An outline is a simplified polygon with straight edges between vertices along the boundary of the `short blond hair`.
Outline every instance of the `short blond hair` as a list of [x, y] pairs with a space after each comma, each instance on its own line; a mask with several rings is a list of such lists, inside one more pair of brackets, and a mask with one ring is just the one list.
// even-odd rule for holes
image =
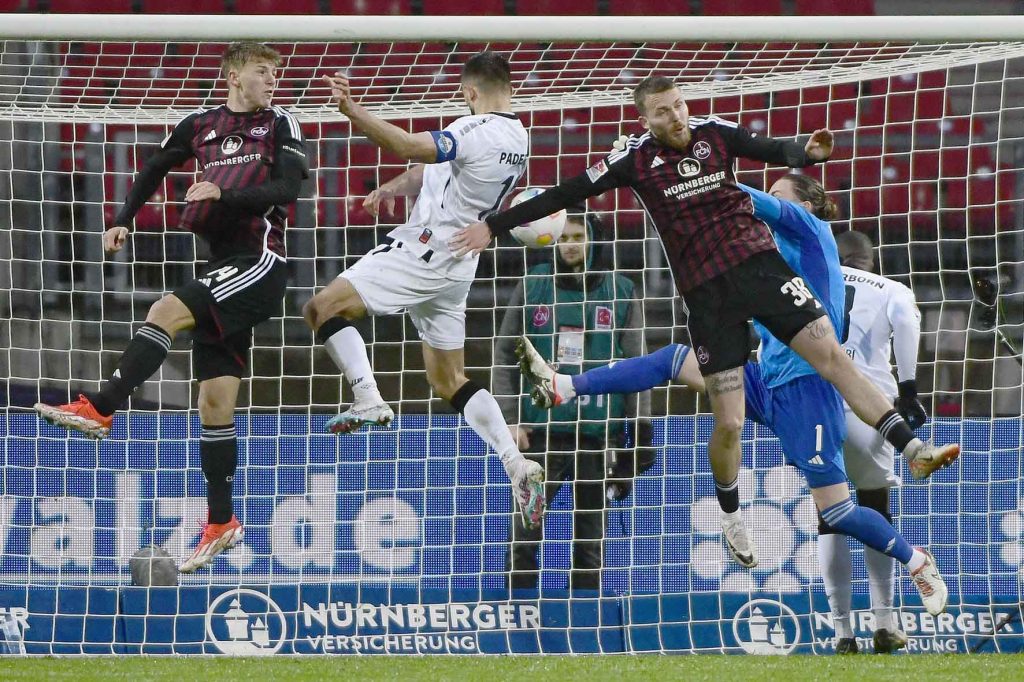
[[222, 59], [222, 75], [226, 78], [230, 70], [241, 70], [247, 62], [258, 60], [271, 62], [276, 66], [280, 66], [282, 61], [280, 54], [275, 50], [267, 45], [253, 41], [231, 43], [224, 52]]

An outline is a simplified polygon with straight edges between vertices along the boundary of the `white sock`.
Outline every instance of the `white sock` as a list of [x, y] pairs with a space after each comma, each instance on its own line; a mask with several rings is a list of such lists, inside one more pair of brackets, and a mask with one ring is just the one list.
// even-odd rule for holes
[[912, 556], [906, 565], [908, 572], [913, 573], [926, 563], [927, 557], [923, 552], [916, 548], [914, 548]]
[[573, 400], [577, 395], [570, 375], [565, 375], [556, 373], [552, 383], [555, 391], [563, 403]]
[[365, 343], [357, 329], [353, 327], [345, 327], [328, 338], [324, 345], [331, 358], [345, 376], [353, 391], [356, 402], [369, 403], [383, 402], [374, 379]]
[[865, 561], [869, 582], [871, 609], [875, 619], [875, 628], [892, 630], [892, 610], [894, 595], [894, 581], [893, 577], [894, 559], [878, 551], [865, 547]]
[[523, 458], [511, 434], [498, 404], [492, 395], [485, 388], [476, 391], [466, 403], [463, 409], [463, 415], [467, 422], [480, 437], [496, 452], [507, 469], [510, 463]]
[[836, 636], [841, 639], [854, 637], [851, 619], [852, 589], [852, 559], [847, 537], [841, 534], [823, 534], [818, 537], [818, 553], [821, 572], [828, 601], [833, 617]]

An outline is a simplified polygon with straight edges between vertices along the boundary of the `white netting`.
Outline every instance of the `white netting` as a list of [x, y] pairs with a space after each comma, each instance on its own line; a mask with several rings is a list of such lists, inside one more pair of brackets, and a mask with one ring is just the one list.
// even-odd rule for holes
[[[614, 43], [609, 44], [465, 43], [309, 43], [275, 44], [285, 58], [275, 102], [296, 112], [303, 121], [341, 120], [319, 76], [340, 71], [347, 73], [363, 104], [388, 119], [443, 115], [461, 107], [458, 74], [467, 56], [487, 47], [508, 54], [518, 83], [517, 110], [535, 110], [615, 105], [629, 100], [631, 87], [652, 70], [677, 79], [689, 98], [719, 97], [839, 84], [1015, 58], [1024, 54], [1024, 44], [987, 42], [811, 44], [807, 43]], [[24, 43], [8, 40], [3, 54], [0, 117], [35, 120], [175, 123], [196, 108], [217, 103], [224, 97], [219, 63], [224, 43]]]
[[[488, 45], [509, 55], [520, 86], [515, 101], [533, 140], [526, 186], [544, 186], [571, 177], [601, 157], [619, 133], [638, 130], [628, 88], [651, 70], [681, 81], [694, 114], [714, 113], [767, 135], [789, 137], [827, 126], [837, 132], [836, 154], [815, 173], [842, 207], [837, 227], [864, 230], [880, 245], [880, 270], [913, 286], [925, 318], [918, 380], [932, 414], [943, 417], [934, 435], [966, 444], [959, 469], [905, 488], [898, 509], [902, 529], [915, 543], [931, 545], [959, 600], [981, 605], [1020, 600], [1022, 575], [1021, 370], [1024, 161], [1024, 47], [1019, 43], [537, 43], [523, 40]], [[145, 157], [181, 116], [225, 97], [218, 78], [221, 44], [137, 42], [38, 42], [7, 40], [0, 56], [0, 280], [4, 285], [0, 361], [8, 379], [0, 513], [0, 589], [125, 583], [130, 553], [151, 541], [181, 557], [194, 542], [204, 487], [198, 465], [192, 375], [186, 346], [179, 340], [159, 374], [142, 388], [111, 439], [99, 445], [39, 425], [25, 405], [93, 386], [106, 375], [153, 300], [191, 278], [202, 248], [173, 228], [193, 171], [173, 173], [140, 215], [130, 249], [105, 262], [98, 241]], [[411, 130], [434, 130], [464, 112], [456, 94], [460, 62], [489, 43], [276, 43], [286, 59], [276, 101], [300, 113], [314, 170], [287, 228], [291, 281], [285, 315], [259, 326], [239, 419], [241, 454], [235, 501], [246, 516], [247, 542], [188, 585], [349, 585], [354, 592], [293, 600], [299, 630], [320, 627], [318, 604], [344, 603], [378, 603], [389, 589], [458, 606], [504, 585], [504, 553], [511, 501], [501, 468], [443, 402], [431, 399], [414, 330], [400, 318], [378, 319], [364, 327], [381, 390], [401, 414], [397, 429], [339, 439], [323, 432], [324, 422], [347, 396], [327, 356], [314, 347], [298, 311], [312, 293], [376, 243], [388, 226], [362, 210], [365, 194], [406, 167], [368, 143], [328, 106], [318, 75], [344, 69], [360, 101]], [[765, 431], [747, 431], [744, 498], [751, 501], [763, 566], [749, 574], [728, 563], [719, 539], [713, 489], [705, 461], [710, 424], [691, 395], [674, 389], [655, 392], [656, 428], [660, 463], [636, 483], [634, 495], [608, 510], [603, 584], [619, 615], [591, 621], [545, 621], [545, 631], [581, 634], [570, 650], [592, 650], [585, 633], [598, 633], [604, 650], [731, 650], [755, 635], [723, 639], [735, 611], [755, 593], [783, 602], [802, 595], [823, 611], [810, 502]], [[686, 338], [662, 253], [632, 196], [623, 192], [591, 200], [615, 236], [614, 268], [637, 282], [649, 349]], [[470, 376], [486, 383], [494, 366], [494, 338], [526, 260], [522, 250], [507, 247], [484, 257], [470, 300], [467, 364]], [[571, 503], [564, 493], [550, 513], [542, 579], [547, 587], [564, 588], [569, 568]], [[977, 315], [971, 280], [985, 276], [1001, 288], [999, 328], [1016, 351], [1008, 351]], [[783, 172], [742, 161], [741, 179], [761, 187]], [[587, 604], [553, 591], [533, 604]], [[970, 642], [965, 625], [942, 635], [962, 646]], [[449, 614], [429, 632], [459, 632]], [[513, 626], [493, 633], [514, 648]], [[867, 582], [858, 568], [855, 589], [862, 599]], [[28, 613], [50, 611], [25, 596]], [[306, 636], [286, 627], [290, 647]], [[57, 650], [55, 633], [36, 650]]]

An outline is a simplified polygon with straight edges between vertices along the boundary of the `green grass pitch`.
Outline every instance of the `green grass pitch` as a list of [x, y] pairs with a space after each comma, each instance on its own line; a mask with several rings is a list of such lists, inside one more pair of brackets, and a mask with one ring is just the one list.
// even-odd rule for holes
[[863, 655], [842, 657], [673, 656], [644, 655], [640, 656], [432, 657], [393, 656], [341, 657], [289, 657], [236, 659], [204, 657], [0, 658], [0, 679], [42, 682], [50, 680], [177, 680], [220, 680], [227, 682], [281, 680], [399, 680], [403, 682], [452, 680], [566, 682], [582, 680], [589, 682], [640, 680], [647, 682], [741, 682], [781, 680], [785, 682], [869, 682], [921, 680], [1024, 680], [1024, 654], [876, 656]]

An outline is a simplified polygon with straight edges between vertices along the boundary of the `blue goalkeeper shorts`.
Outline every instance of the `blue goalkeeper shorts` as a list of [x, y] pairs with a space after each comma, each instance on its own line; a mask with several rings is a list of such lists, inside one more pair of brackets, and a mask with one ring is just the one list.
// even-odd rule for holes
[[846, 434], [846, 421], [844, 401], [836, 389], [817, 374], [800, 377], [775, 388], [765, 386], [760, 366], [756, 363], [748, 362], [744, 370], [747, 418], [771, 429], [780, 441], [786, 461], [800, 469], [811, 489], [847, 482], [843, 456], [843, 445]]

